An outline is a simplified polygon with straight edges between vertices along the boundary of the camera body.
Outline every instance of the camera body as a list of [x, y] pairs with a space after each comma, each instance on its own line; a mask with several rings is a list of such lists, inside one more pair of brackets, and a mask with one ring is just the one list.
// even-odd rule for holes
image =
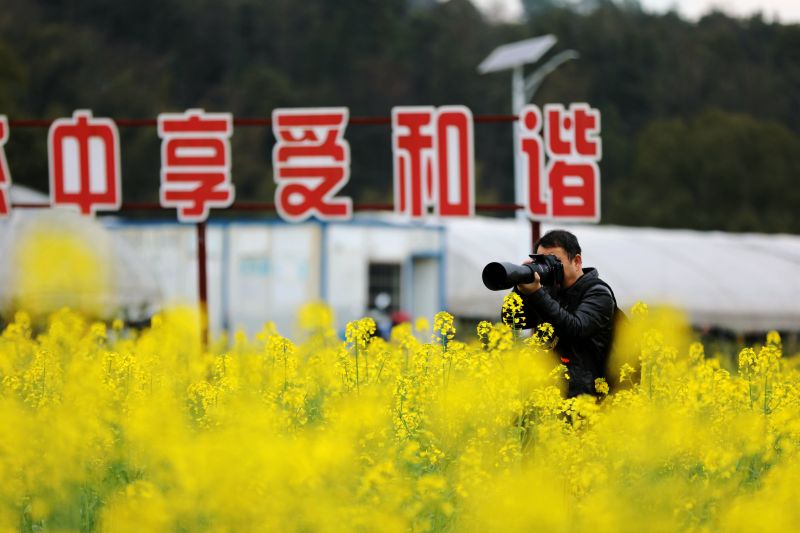
[[486, 265], [483, 270], [482, 275], [483, 284], [489, 289], [494, 291], [510, 289], [517, 285], [533, 282], [535, 273], [539, 274], [542, 286], [554, 287], [562, 284], [564, 276], [563, 265], [557, 257], [551, 255], [537, 254], [531, 254], [532, 263], [524, 265], [519, 265], [507, 262], [493, 262]]

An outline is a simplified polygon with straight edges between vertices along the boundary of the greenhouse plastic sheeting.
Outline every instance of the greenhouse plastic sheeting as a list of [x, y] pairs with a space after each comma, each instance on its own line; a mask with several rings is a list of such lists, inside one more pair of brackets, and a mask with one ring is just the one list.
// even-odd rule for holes
[[[622, 308], [627, 311], [639, 300], [651, 306], [669, 305], [684, 311], [696, 327], [720, 327], [738, 332], [754, 332], [772, 329], [800, 331], [800, 237], [789, 235], [742, 234], [593, 225], [560, 225], [576, 234], [582, 247], [584, 266], [597, 268], [601, 277], [611, 285]], [[510, 219], [471, 218], [447, 221], [447, 298], [449, 311], [461, 316], [498, 318], [504, 291], [495, 293], [485, 288], [481, 281], [481, 272], [486, 263], [493, 261], [519, 262], [530, 253], [531, 231], [529, 222]], [[542, 224], [542, 234], [557, 226]]]

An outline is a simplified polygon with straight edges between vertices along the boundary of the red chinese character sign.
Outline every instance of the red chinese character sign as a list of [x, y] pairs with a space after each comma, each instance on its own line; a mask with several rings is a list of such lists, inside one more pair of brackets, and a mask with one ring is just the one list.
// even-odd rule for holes
[[208, 113], [198, 109], [193, 109], [181, 114], [163, 113], [158, 116], [158, 133], [162, 141], [162, 158], [160, 200], [161, 206], [177, 208], [180, 222], [201, 222], [207, 220], [210, 207], [227, 208], [234, 202], [235, 191], [231, 181], [231, 159], [230, 138], [233, 132], [233, 121], [231, 113]]
[[[525, 106], [518, 117], [519, 142], [514, 148], [525, 174], [524, 210], [532, 220], [600, 221], [600, 201], [601, 119], [599, 111], [584, 103], [570, 105], [548, 104], [542, 112], [534, 105]], [[475, 214], [473, 116], [465, 106], [404, 106], [391, 109], [394, 210], [416, 220], [431, 214], [443, 217], [470, 216]], [[347, 107], [276, 109], [272, 115], [272, 128], [277, 143], [272, 151], [276, 210], [286, 221], [301, 222], [313, 216], [322, 220], [346, 220], [352, 218], [352, 199], [338, 194], [349, 181], [351, 160], [349, 143], [343, 138], [350, 117]], [[211, 208], [226, 208], [234, 203], [230, 140], [234, 131], [231, 113], [208, 113], [197, 108], [181, 113], [160, 114], [157, 121], [162, 153], [160, 206], [177, 209], [180, 222], [205, 222]], [[119, 137], [116, 125], [110, 118], [95, 118], [89, 110], [77, 110], [71, 118], [60, 118], [51, 124], [48, 139], [51, 205], [76, 207], [85, 216], [101, 210], [118, 210], [122, 204]], [[10, 135], [7, 118], [0, 114], [0, 217], [8, 215], [11, 205], [7, 194], [11, 179], [3, 148]]]
[[352, 199], [335, 195], [349, 182], [350, 170], [350, 153], [349, 144], [344, 138], [344, 131], [348, 123], [349, 113], [347, 107], [332, 108], [277, 109], [272, 112], [272, 125], [276, 143], [273, 150], [273, 164], [274, 180], [277, 186], [275, 195], [276, 209], [283, 219], [293, 222], [303, 221], [312, 216], [322, 220], [344, 220], [352, 218]]
[[98, 210], [118, 210], [121, 204], [121, 181], [119, 136], [116, 124], [109, 118], [94, 118], [89, 110], [79, 110], [74, 112], [73, 117], [56, 119], [50, 127], [48, 136], [49, 172], [52, 205], [75, 207], [84, 215], [94, 214]]
[[525, 194], [527, 215], [534, 220], [552, 220], [597, 222], [600, 218], [600, 172], [598, 164], [602, 156], [602, 147], [600, 137], [600, 113], [586, 104], [571, 104], [568, 110], [561, 104], [549, 104], [544, 107], [544, 118], [537, 106], [529, 105], [524, 107], [519, 116], [520, 143], [518, 147], [525, 162], [527, 190]]
[[470, 216], [474, 214], [474, 165], [473, 118], [469, 109], [463, 106], [425, 107], [408, 106], [392, 108], [392, 139], [394, 178], [395, 211], [416, 218], [422, 218], [431, 207], [434, 213], [443, 217], [458, 216]]
[[0, 115], [0, 218], [6, 217], [10, 211], [10, 199], [8, 195], [8, 189], [11, 183], [11, 177], [5, 154], [4, 146], [8, 139], [9, 135], [9, 129], [6, 115]]

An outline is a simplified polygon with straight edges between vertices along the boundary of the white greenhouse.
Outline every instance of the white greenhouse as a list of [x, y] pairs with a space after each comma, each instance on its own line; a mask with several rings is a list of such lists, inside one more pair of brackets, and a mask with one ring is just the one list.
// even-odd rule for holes
[[[361, 214], [348, 223], [307, 222], [293, 225], [274, 220], [213, 220], [208, 224], [207, 239], [209, 315], [212, 333], [239, 328], [254, 334], [268, 321], [274, 321], [282, 333], [292, 335], [297, 311], [307, 302], [323, 300], [333, 308], [340, 331], [347, 322], [369, 313], [384, 316], [400, 310], [410, 317], [431, 317], [441, 309], [465, 319], [498, 319], [503, 293], [486, 290], [481, 281], [482, 266], [491, 261], [521, 261], [531, 250], [530, 224], [521, 220], [480, 217], [412, 223], [391, 213]], [[800, 237], [789, 235], [740, 234], [593, 225], [568, 225], [582, 244], [584, 265], [597, 267], [601, 276], [613, 287], [620, 305], [626, 310], [638, 300], [653, 305], [667, 304], [683, 310], [696, 327], [715, 327], [741, 333], [770, 330], [800, 331]], [[31, 224], [49, 224], [81, 234], [108, 258], [115, 276], [101, 298], [109, 314], [137, 321], [165, 304], [198, 302], [196, 227], [171, 221], [132, 221], [111, 217], [84, 220], [74, 214], [46, 209], [16, 209], [10, 218], [0, 220], [0, 312], [8, 313], [16, 300], [18, 265], [14, 263], [15, 252]], [[42, 201], [41, 197], [17, 187], [15, 201]], [[50, 267], [55, 272], [64, 267], [56, 261]]]

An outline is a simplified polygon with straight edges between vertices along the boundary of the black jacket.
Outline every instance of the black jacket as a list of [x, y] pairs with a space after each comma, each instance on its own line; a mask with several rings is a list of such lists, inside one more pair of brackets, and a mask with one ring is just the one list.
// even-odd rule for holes
[[567, 366], [569, 375], [567, 396], [572, 397], [581, 394], [596, 394], [594, 383], [596, 378], [606, 377], [606, 367], [613, 337], [615, 303], [611, 291], [600, 279], [595, 268], [585, 268], [584, 273], [569, 289], [561, 290], [545, 287], [530, 295], [522, 294], [525, 328], [535, 327], [544, 322], [551, 323], [557, 340], [555, 351]]

